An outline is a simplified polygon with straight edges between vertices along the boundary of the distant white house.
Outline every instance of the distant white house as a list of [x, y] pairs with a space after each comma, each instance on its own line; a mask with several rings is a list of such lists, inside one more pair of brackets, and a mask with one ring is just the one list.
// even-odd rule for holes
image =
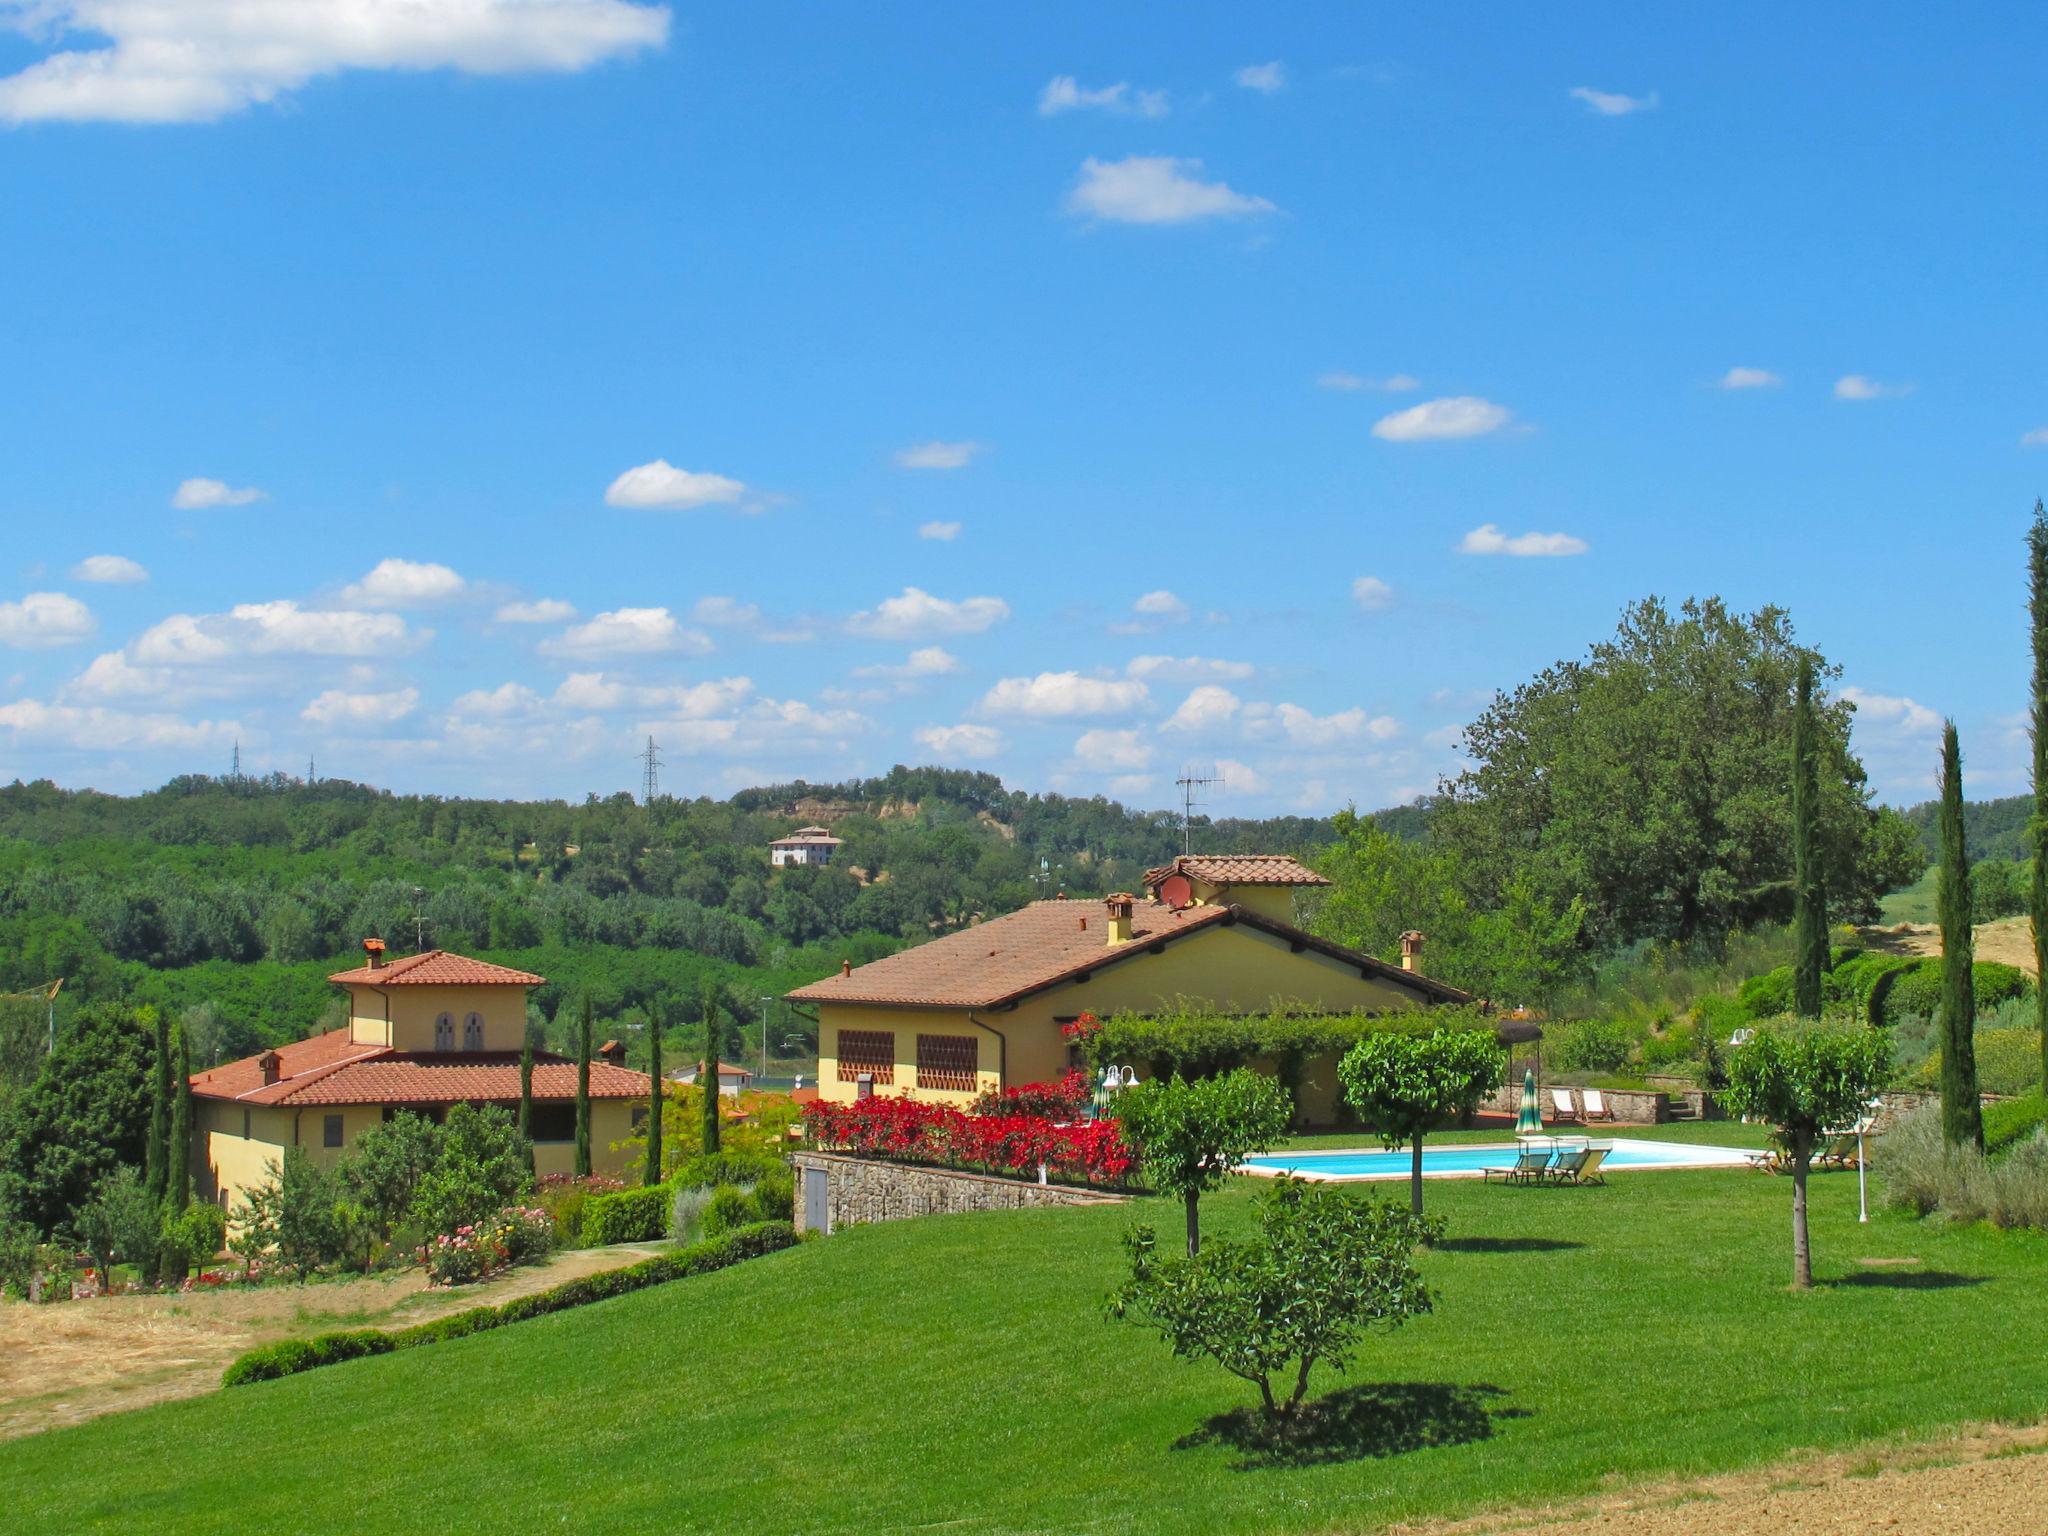
[[[724, 1096], [737, 1098], [740, 1094], [751, 1089], [755, 1074], [748, 1068], [721, 1061], [719, 1065], [719, 1092]], [[697, 1085], [703, 1063], [697, 1062], [664, 1075], [667, 1080], [687, 1086]]]
[[800, 828], [784, 837], [771, 842], [771, 862], [774, 867], [789, 865], [824, 865], [829, 863], [834, 851], [842, 845], [842, 840], [832, 836], [825, 827], [813, 825]]

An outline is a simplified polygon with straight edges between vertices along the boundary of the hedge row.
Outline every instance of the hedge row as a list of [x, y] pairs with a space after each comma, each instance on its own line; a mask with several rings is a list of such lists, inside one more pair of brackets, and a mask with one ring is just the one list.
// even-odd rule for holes
[[1297, 1013], [1283, 1010], [1264, 1014], [1221, 1014], [1190, 1008], [1150, 1014], [1122, 1013], [1109, 1017], [1087, 1043], [1095, 1065], [1143, 1063], [1150, 1077], [1165, 1078], [1177, 1073], [1189, 1078], [1216, 1075], [1261, 1059], [1278, 1062], [1283, 1079], [1310, 1059], [1342, 1053], [1366, 1035], [1389, 1033], [1428, 1034], [1442, 1028], [1494, 1028], [1471, 1008], [1437, 1007], [1393, 1015]]
[[656, 1241], [668, 1236], [675, 1194], [683, 1189], [753, 1186], [773, 1181], [786, 1171], [786, 1161], [778, 1155], [740, 1152], [722, 1152], [696, 1155], [674, 1170], [664, 1183], [591, 1197], [583, 1206], [579, 1240], [585, 1246]]
[[370, 1329], [333, 1332], [305, 1340], [287, 1340], [247, 1352], [230, 1365], [221, 1380], [224, 1387], [275, 1379], [324, 1365], [441, 1342], [718, 1269], [794, 1245], [798, 1236], [788, 1222], [764, 1222], [614, 1270], [591, 1275], [497, 1305], [478, 1307], [431, 1322], [391, 1332]]
[[[1831, 1008], [1853, 1008], [1868, 1022], [1879, 1027], [1891, 1027], [1912, 1016], [1933, 1017], [1939, 1007], [1943, 967], [1941, 958], [1839, 950], [1833, 951], [1833, 968], [1823, 976], [1823, 1002]], [[1750, 1020], [1761, 1020], [1794, 1011], [1792, 966], [1786, 965], [1747, 979], [1739, 988], [1739, 1004]], [[2025, 973], [2009, 965], [1981, 960], [1973, 966], [1973, 990], [1979, 1012], [2028, 994], [2033, 985]]]

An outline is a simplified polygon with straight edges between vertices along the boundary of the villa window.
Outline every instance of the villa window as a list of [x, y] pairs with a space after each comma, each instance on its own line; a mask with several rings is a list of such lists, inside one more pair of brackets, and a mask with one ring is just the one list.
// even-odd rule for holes
[[463, 1049], [467, 1052], [475, 1052], [483, 1050], [483, 1022], [480, 1014], [472, 1012], [465, 1018], [463, 1034]]
[[573, 1103], [549, 1102], [537, 1102], [532, 1105], [529, 1136], [535, 1144], [571, 1142], [575, 1139], [575, 1116]]
[[344, 1117], [340, 1114], [326, 1114], [323, 1119], [323, 1137], [322, 1144], [324, 1148], [333, 1149], [342, 1147], [344, 1143]]
[[919, 1089], [971, 1092], [977, 1088], [978, 1043], [976, 1037], [918, 1034], [917, 1039], [916, 1084]]
[[895, 1037], [893, 1031], [841, 1030], [837, 1033], [837, 1081], [854, 1082], [864, 1073], [871, 1074], [875, 1087], [894, 1085]]
[[434, 1049], [441, 1052], [452, 1051], [454, 1047], [454, 1021], [451, 1013], [442, 1013], [436, 1019], [434, 1029]]

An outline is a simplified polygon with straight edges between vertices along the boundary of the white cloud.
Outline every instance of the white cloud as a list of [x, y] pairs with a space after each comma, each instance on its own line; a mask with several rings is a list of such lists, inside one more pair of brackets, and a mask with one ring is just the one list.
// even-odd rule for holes
[[986, 693], [980, 707], [990, 715], [1061, 718], [1123, 713], [1143, 705], [1149, 698], [1149, 689], [1143, 681], [1097, 678], [1070, 671], [1002, 679]]
[[1915, 386], [1909, 383], [1885, 383], [1860, 374], [1847, 374], [1838, 379], [1833, 388], [1834, 397], [1840, 400], [1859, 402], [1900, 397], [1911, 393]]
[[1283, 737], [1289, 744], [1305, 747], [1327, 747], [1362, 739], [1385, 741], [1400, 735], [1399, 722], [1390, 716], [1369, 716], [1365, 710], [1357, 707], [1320, 717], [1306, 709], [1288, 702], [1277, 706], [1251, 705], [1246, 712], [1247, 732], [1258, 738]]
[[933, 440], [901, 449], [894, 454], [894, 461], [899, 467], [924, 470], [951, 470], [965, 467], [984, 450], [984, 445], [973, 441], [952, 442]]
[[1202, 162], [1197, 159], [1135, 155], [1109, 163], [1092, 157], [1084, 161], [1077, 183], [1067, 197], [1068, 212], [1117, 222], [1141, 224], [1177, 224], [1215, 217], [1238, 217], [1277, 211], [1266, 198], [1238, 193], [1223, 182], [1205, 182], [1199, 178]]
[[1459, 545], [1460, 552], [1469, 555], [1531, 557], [1577, 556], [1586, 553], [1589, 546], [1581, 538], [1560, 532], [1546, 533], [1528, 532], [1512, 536], [1504, 535], [1496, 525], [1489, 523], [1467, 533]]
[[2030, 447], [2048, 447], [2048, 425], [2024, 432], [2020, 439], [2020, 445]]
[[75, 580], [104, 584], [131, 584], [145, 582], [149, 579], [149, 573], [140, 563], [126, 557], [114, 555], [95, 555], [86, 558], [73, 567], [70, 574]]
[[1213, 679], [1222, 680], [1241, 680], [1251, 677], [1255, 669], [1251, 663], [1198, 656], [1176, 657], [1165, 655], [1142, 655], [1127, 664], [1127, 675], [1153, 682], [1189, 682]]
[[1040, 94], [1037, 109], [1041, 116], [1053, 116], [1070, 111], [1088, 109], [1149, 118], [1163, 117], [1170, 109], [1169, 95], [1165, 90], [1135, 90], [1123, 81], [1097, 88], [1082, 87], [1073, 75], [1061, 75], [1051, 79]]
[[856, 613], [846, 622], [850, 633], [870, 638], [909, 639], [926, 635], [980, 633], [1011, 616], [1008, 604], [1000, 598], [985, 595], [957, 600], [941, 599], [913, 586], [907, 586], [901, 595], [884, 600], [873, 609]]
[[1165, 731], [1195, 734], [1216, 730], [1228, 724], [1239, 714], [1241, 700], [1228, 689], [1212, 684], [1204, 684], [1193, 689], [1161, 728]]
[[1365, 575], [1355, 579], [1351, 587], [1352, 598], [1359, 608], [1368, 612], [1382, 611], [1391, 605], [1394, 599], [1394, 590], [1389, 583], [1375, 576]]
[[454, 700], [451, 710], [458, 715], [480, 715], [498, 717], [532, 714], [542, 706], [541, 696], [531, 688], [517, 682], [509, 681], [492, 690], [474, 690], [464, 693]]
[[292, 599], [236, 605], [226, 614], [173, 614], [148, 629], [128, 648], [133, 659], [146, 665], [167, 666], [205, 665], [250, 656], [305, 655], [340, 657], [363, 657], [393, 654], [410, 648], [426, 635], [412, 630], [399, 615], [348, 610], [304, 610]]
[[1135, 729], [1090, 729], [1075, 741], [1073, 754], [1080, 767], [1097, 772], [1134, 772], [1144, 770], [1152, 764], [1152, 749]]
[[1658, 92], [1652, 91], [1643, 97], [1598, 90], [1584, 85], [1569, 90], [1569, 96], [1584, 103], [1597, 116], [1623, 116], [1656, 108], [1659, 104]]
[[[218, 479], [195, 477], [181, 481], [171, 500], [172, 507], [179, 510], [195, 510], [246, 505], [268, 499], [268, 493], [256, 487], [235, 488]], [[0, 117], [5, 115], [4, 94], [0, 94]], [[0, 79], [0, 93], [4, 93], [7, 81]]]
[[376, 607], [398, 607], [444, 601], [460, 595], [467, 589], [464, 579], [448, 566], [430, 562], [419, 562], [393, 557], [382, 560], [360, 580], [343, 589], [342, 596], [345, 601]]
[[873, 665], [856, 668], [853, 675], [863, 677], [909, 680], [948, 675], [962, 670], [959, 660], [940, 646], [917, 648], [901, 665]]
[[1216, 776], [1222, 780], [1225, 791], [1257, 795], [1265, 793], [1270, 787], [1265, 776], [1244, 762], [1235, 759], [1219, 758], [1214, 765]]
[[1187, 604], [1170, 590], [1161, 589], [1145, 593], [1133, 602], [1132, 611], [1141, 617], [1171, 623], [1184, 622], [1191, 614]]
[[1911, 733], [1930, 733], [1941, 729], [1942, 719], [1938, 713], [1905, 696], [1891, 696], [1872, 692], [1853, 686], [1840, 689], [1840, 697], [1856, 706], [1858, 719], [1893, 726]]
[[729, 596], [708, 596], [699, 600], [692, 608], [691, 617], [695, 623], [720, 627], [750, 628], [759, 624], [763, 613], [757, 605], [745, 603]]
[[872, 719], [853, 710], [820, 710], [805, 702], [761, 699], [735, 715], [719, 718], [683, 717], [640, 722], [662, 732], [662, 746], [689, 753], [753, 754], [801, 750], [839, 753], [850, 749], [851, 739], [874, 728]]
[[240, 733], [234, 722], [192, 721], [165, 712], [135, 713], [105, 708], [56, 705], [25, 699], [0, 706], [0, 728], [11, 732], [17, 745], [30, 743], [82, 750], [119, 750], [161, 748], [193, 748], [224, 744]]
[[506, 603], [496, 610], [495, 620], [502, 623], [539, 624], [563, 623], [574, 618], [577, 611], [573, 605], [563, 600], [544, 598]]
[[0, 121], [56, 120], [155, 123], [209, 121], [279, 97], [319, 77], [353, 69], [420, 71], [443, 68], [484, 75], [583, 70], [605, 59], [661, 45], [668, 35], [668, 8], [619, 0], [173, 0], [9, 0], [35, 36], [77, 32], [107, 39], [105, 46], [55, 52], [0, 81]]
[[1399, 442], [1467, 438], [1494, 433], [1509, 424], [1513, 415], [1507, 408], [1478, 397], [1442, 397], [1383, 417], [1373, 426], [1372, 435], [1386, 441]]
[[301, 712], [300, 719], [329, 728], [371, 729], [400, 719], [416, 710], [420, 695], [416, 688], [409, 686], [392, 691], [355, 693], [339, 689], [326, 690], [309, 702]]
[[1424, 744], [1432, 749], [1441, 750], [1457, 749], [1462, 745], [1465, 734], [1465, 727], [1458, 725], [1445, 725], [1428, 731], [1423, 738]]
[[662, 458], [622, 472], [608, 487], [604, 499], [608, 505], [622, 508], [664, 510], [688, 510], [704, 506], [737, 503], [748, 491], [741, 481], [714, 473], [690, 471], [676, 467]]
[[936, 725], [923, 727], [914, 732], [914, 740], [943, 758], [966, 759], [986, 759], [1001, 751], [1005, 743], [1001, 731], [989, 726], [963, 723], [954, 725]]
[[52, 592], [30, 593], [19, 601], [0, 602], [0, 644], [23, 649], [45, 649], [79, 642], [89, 637], [96, 629], [96, 621], [86, 605], [67, 594]]
[[753, 695], [753, 682], [745, 677], [731, 677], [692, 684], [637, 684], [599, 672], [570, 674], [557, 687], [550, 702], [558, 708], [581, 712], [609, 713], [627, 708], [683, 720], [705, 719], [731, 712]]
[[924, 540], [951, 542], [958, 538], [963, 526], [959, 521], [928, 521], [919, 526], [918, 537]]
[[1420, 387], [1421, 381], [1410, 374], [1398, 373], [1382, 378], [1372, 378], [1341, 370], [1330, 370], [1319, 374], [1316, 380], [1317, 387], [1329, 390], [1353, 392], [1364, 390], [1371, 390], [1395, 393], [1412, 391]]
[[598, 614], [584, 623], [573, 625], [538, 647], [545, 654], [567, 656], [597, 656], [615, 654], [647, 654], [681, 651], [700, 654], [712, 649], [710, 640], [699, 631], [684, 630], [667, 607], [627, 607]]
[[1287, 84], [1286, 70], [1282, 61], [1275, 60], [1266, 63], [1244, 66], [1235, 71], [1233, 78], [1236, 86], [1266, 94], [1273, 94], [1284, 90]]
[[1758, 367], [1736, 366], [1730, 368], [1717, 382], [1717, 387], [1726, 390], [1742, 390], [1777, 387], [1783, 384], [1782, 377], [1774, 372]]

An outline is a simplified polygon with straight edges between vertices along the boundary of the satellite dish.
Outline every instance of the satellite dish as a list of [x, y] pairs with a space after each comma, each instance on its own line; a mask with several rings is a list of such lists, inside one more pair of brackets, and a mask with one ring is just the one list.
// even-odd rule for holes
[[1177, 873], [1168, 877], [1160, 883], [1157, 894], [1160, 900], [1171, 909], [1178, 910], [1193, 905], [1194, 895], [1191, 881], [1187, 876]]

